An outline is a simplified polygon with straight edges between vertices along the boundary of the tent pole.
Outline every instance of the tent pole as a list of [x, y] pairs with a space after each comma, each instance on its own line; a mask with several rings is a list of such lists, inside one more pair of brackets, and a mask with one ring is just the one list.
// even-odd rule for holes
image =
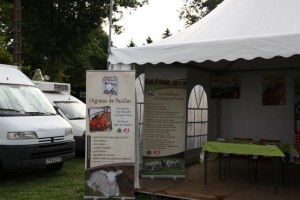
[[[108, 45], [108, 55], [111, 54], [111, 49], [112, 43], [111, 45], [112, 41], [111, 43], [112, 28], [112, 20], [113, 4], [113, 0], [110, 0], [110, 6], [109, 21], [109, 30]], [[109, 69], [109, 62], [107, 62], [107, 69]]]

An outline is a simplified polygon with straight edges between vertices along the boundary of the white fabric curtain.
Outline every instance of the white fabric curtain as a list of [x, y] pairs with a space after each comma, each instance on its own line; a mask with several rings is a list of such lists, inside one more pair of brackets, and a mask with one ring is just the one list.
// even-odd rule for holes
[[109, 64], [109, 70], [115, 71], [118, 70], [125, 70], [123, 71], [128, 70], [132, 70], [132, 65], [128, 65], [119, 63], [120, 64]]

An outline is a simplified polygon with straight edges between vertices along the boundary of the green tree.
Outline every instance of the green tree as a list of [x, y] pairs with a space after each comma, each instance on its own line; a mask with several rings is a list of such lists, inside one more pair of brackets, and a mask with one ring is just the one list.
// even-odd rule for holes
[[126, 46], [129, 47], [135, 47], [138, 46], [134, 43], [133, 39], [131, 39], [129, 45]]
[[[22, 0], [22, 66], [32, 66], [26, 69], [27, 76], [31, 77], [36, 68], [40, 68], [43, 74], [50, 76], [50, 81], [65, 82], [70, 82], [73, 89], [77, 87], [85, 85], [85, 71], [89, 69], [107, 69], [107, 59], [108, 37], [102, 28], [107, 22], [110, 10], [110, 0], [87, 0], [83, 1], [71, 0]], [[147, 3], [147, 0], [114, 0], [113, 13], [113, 22], [117, 22], [122, 16], [122, 8], [135, 9]], [[113, 29], [118, 33], [122, 30], [120, 26], [114, 24]], [[13, 5], [13, 0], [1, 0], [1, 7], [3, 2]], [[8, 34], [7, 41], [13, 40], [13, 34]], [[12, 26], [8, 26], [6, 33], [12, 33]], [[9, 13], [13, 14], [12, 9]], [[8, 12], [5, 16], [9, 16]]]
[[151, 37], [149, 35], [146, 39], [147, 44], [153, 43], [153, 41]]
[[13, 4], [11, 3], [0, 0], [0, 63], [3, 64], [12, 64], [13, 62], [13, 58], [11, 48], [11, 42], [7, 39], [12, 37], [10, 36], [13, 36], [12, 31], [12, 19], [13, 15], [12, 14], [13, 8]]
[[[52, 81], [68, 81], [74, 71], [81, 71], [80, 67], [84, 69], [91, 68], [91, 62], [86, 61], [86, 57], [91, 51], [88, 49], [96, 46], [90, 42], [95, 42], [95, 30], [99, 29], [104, 23], [109, 14], [109, 0], [94, 0], [82, 1], [66, 0], [62, 1], [58, 0], [27, 0], [22, 3], [23, 9], [23, 21], [22, 34], [26, 39], [23, 43], [22, 49], [25, 65], [27, 63], [42, 69], [42, 71], [50, 76]], [[142, 5], [139, 1], [133, 0], [121, 0], [115, 1], [114, 8], [114, 12], [120, 12], [119, 7], [128, 7], [135, 8]], [[93, 60], [98, 57], [96, 60], [103, 59], [102, 64], [106, 58], [101, 55], [100, 57], [95, 54]], [[107, 38], [103, 31], [101, 37]], [[106, 64], [101, 67], [106, 70]], [[98, 45], [104, 44], [101, 42], [97, 42]], [[107, 48], [102, 51], [107, 52]], [[113, 21], [119, 20], [114, 18]], [[114, 27], [116, 28], [118, 32], [118, 27]]]
[[68, 62], [70, 63], [66, 69], [65, 74], [71, 75], [68, 78], [70, 83], [72, 83], [72, 88], [75, 90], [85, 85], [85, 78], [86, 70], [102, 70], [107, 68], [107, 59], [108, 37], [106, 33], [102, 29], [98, 28], [92, 32], [89, 36], [91, 41], [85, 45], [82, 45], [82, 48], [78, 52], [77, 56]]
[[189, 26], [193, 24], [202, 18], [210, 12], [219, 4], [224, 0], [184, 0], [185, 2], [182, 8], [181, 9], [179, 16], [180, 19], [185, 21], [186, 26]]
[[167, 28], [163, 34], [162, 35], [162, 39], [164, 39], [172, 35], [172, 34], [168, 28]]
[[0, 63], [3, 64], [12, 64], [13, 62], [13, 56], [7, 51], [5, 43], [5, 35], [4, 33], [0, 31]]

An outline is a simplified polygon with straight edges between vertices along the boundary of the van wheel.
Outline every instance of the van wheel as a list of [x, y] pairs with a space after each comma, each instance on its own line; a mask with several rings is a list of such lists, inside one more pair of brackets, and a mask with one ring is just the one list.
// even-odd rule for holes
[[58, 171], [62, 169], [64, 163], [62, 162], [60, 163], [59, 163], [48, 165], [46, 167], [47, 170], [52, 171]]

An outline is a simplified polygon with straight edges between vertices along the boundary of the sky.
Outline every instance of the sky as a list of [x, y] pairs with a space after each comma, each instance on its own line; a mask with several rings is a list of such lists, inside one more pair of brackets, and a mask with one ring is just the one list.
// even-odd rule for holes
[[142, 46], [143, 44], [147, 44], [146, 39], [149, 35], [154, 42], [160, 40], [162, 35], [168, 27], [172, 35], [176, 34], [179, 31], [184, 29], [184, 21], [179, 20], [179, 12], [178, 12], [183, 5], [183, 0], [149, 0], [149, 4], [137, 9], [136, 11], [132, 11], [129, 15], [129, 10], [125, 10], [123, 19], [117, 24], [122, 25], [125, 30], [121, 35], [112, 34], [112, 40], [114, 47], [120, 48], [127, 47], [130, 43], [131, 38], [137, 46]]

